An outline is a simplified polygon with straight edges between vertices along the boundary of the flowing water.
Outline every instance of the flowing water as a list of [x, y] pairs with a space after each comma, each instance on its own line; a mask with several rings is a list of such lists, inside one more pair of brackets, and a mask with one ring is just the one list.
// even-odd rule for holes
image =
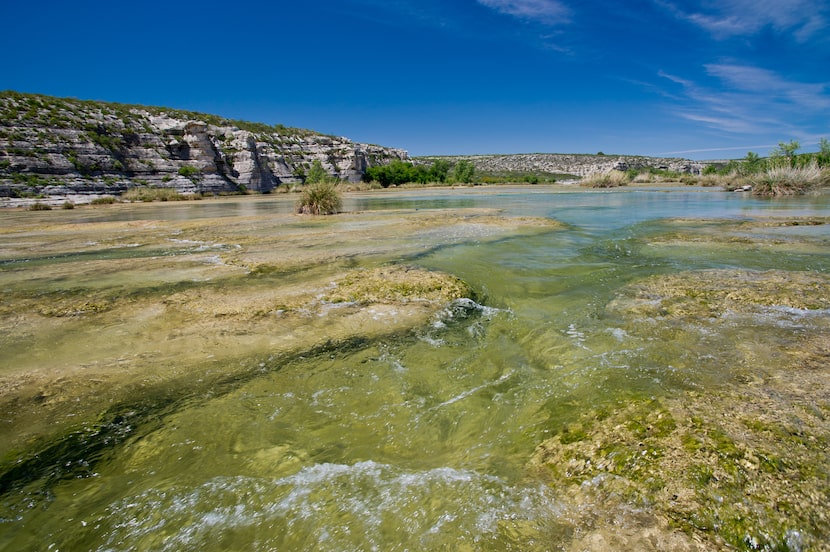
[[[608, 533], [600, 543], [611, 543], [613, 531], [638, 531], [636, 513], [649, 507], [624, 498], [606, 512], [602, 503], [579, 497], [528, 466], [537, 446], [601, 408], [615, 409], [625, 402], [670, 400], [727, 386], [747, 368], [737, 351], [757, 330], [784, 340], [796, 333], [824, 332], [828, 325], [828, 310], [778, 310], [771, 324], [757, 319], [713, 327], [701, 319], [699, 331], [677, 330], [668, 340], [646, 319], [631, 319], [610, 308], [630, 286], [651, 278], [694, 271], [784, 271], [824, 275], [830, 273], [830, 224], [752, 225], [756, 221], [830, 217], [828, 196], [769, 201], [720, 192], [687, 189], [596, 192], [529, 187], [517, 189], [405, 192], [347, 197], [346, 209], [371, 214], [389, 211], [497, 208], [507, 217], [546, 217], [566, 223], [567, 228], [482, 239], [441, 235], [386, 236], [395, 246], [383, 258], [457, 275], [476, 291], [475, 303], [462, 301], [411, 331], [364, 340], [342, 348], [292, 357], [266, 356], [261, 348], [249, 359], [235, 357], [226, 362], [257, 364], [258, 370], [206, 392], [185, 393], [122, 425], [123, 434], [85, 460], [89, 470], [67, 478], [45, 473], [6, 487], [0, 524], [0, 548], [19, 550], [566, 550], [594, 530]], [[219, 226], [224, 219], [286, 208], [279, 200], [240, 202], [189, 204], [80, 212], [71, 215], [99, 222], [214, 219]], [[50, 253], [29, 261], [29, 279], [71, 260]], [[155, 256], [147, 246], [90, 252], [90, 256]], [[771, 372], [779, 353], [760, 351], [756, 363]], [[792, 530], [822, 535], [826, 527], [820, 519], [815, 526]], [[144, 274], [124, 286], [147, 285]], [[197, 246], [182, 240], [183, 255]], [[135, 340], [155, 338], [150, 329]], [[596, 520], [621, 515], [619, 523]], [[56, 285], [46, 275], [39, 285]]]

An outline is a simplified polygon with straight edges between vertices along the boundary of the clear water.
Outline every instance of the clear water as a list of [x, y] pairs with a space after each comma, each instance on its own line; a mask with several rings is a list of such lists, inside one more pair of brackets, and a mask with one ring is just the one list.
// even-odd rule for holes
[[[410, 334], [287, 362], [264, 361], [260, 375], [227, 384], [212, 393], [181, 397], [130, 429], [129, 435], [99, 454], [89, 474], [52, 483], [48, 474], [3, 496], [5, 517], [0, 522], [0, 548], [15, 550], [565, 550], [573, 532], [571, 511], [556, 486], [536, 479], [526, 468], [536, 445], [591, 408], [626, 397], [652, 397], [712, 387], [729, 378], [734, 343], [728, 335], [686, 342], [654, 342], [628, 334], [604, 309], [622, 287], [652, 275], [711, 268], [781, 269], [830, 273], [830, 225], [752, 231], [752, 238], [809, 239], [808, 247], [722, 247], [685, 241], [672, 245], [654, 239], [677, 231], [702, 232], [698, 221], [830, 215], [830, 198], [823, 196], [770, 202], [735, 194], [699, 190], [559, 191], [531, 188], [355, 194], [346, 200], [346, 210], [499, 208], [508, 216], [550, 217], [569, 224], [569, 229], [482, 243], [473, 239], [399, 255], [401, 261], [455, 274], [474, 286], [482, 306], [466, 317], [447, 315]], [[138, 207], [95, 216], [115, 220], [220, 218], [291, 205], [278, 198], [271, 203]], [[66, 260], [48, 254], [36, 261], [40, 267]]]

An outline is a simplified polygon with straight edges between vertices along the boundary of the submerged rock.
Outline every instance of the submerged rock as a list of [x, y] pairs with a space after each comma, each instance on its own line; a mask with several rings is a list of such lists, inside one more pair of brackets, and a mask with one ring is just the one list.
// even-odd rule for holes
[[774, 270], [761, 272], [745, 270], [718, 269], [716, 270], [690, 271], [672, 275], [658, 276], [629, 286], [607, 307], [610, 312], [624, 316], [641, 316], [666, 320], [688, 317], [722, 317], [730, 313], [758, 312], [769, 307], [774, 307], [807, 311], [830, 309], [830, 278], [820, 273]]
[[[0, 235], [3, 263], [0, 278], [5, 294], [0, 305], [0, 343], [5, 369], [0, 376], [0, 484], [12, 486], [91, 451], [98, 455], [98, 438], [116, 445], [161, 410], [198, 395], [223, 393], [238, 382], [279, 366], [298, 355], [326, 355], [430, 327], [436, 319], [475, 295], [470, 286], [452, 275], [416, 267], [413, 259], [429, 248], [470, 240], [494, 240], [519, 232], [546, 232], [556, 225], [539, 220], [501, 218], [495, 210], [392, 211], [345, 214], [335, 220], [313, 220], [273, 210], [274, 199], [250, 197], [202, 203], [223, 216], [166, 220], [155, 210], [126, 204], [113, 207], [114, 220], [98, 220], [99, 211], [58, 211], [47, 221], [19, 211]], [[118, 428], [118, 440], [112, 439], [108, 427]], [[430, 240], [410, 237], [430, 232]]]
[[[830, 498], [830, 329], [826, 315], [830, 306], [830, 278], [818, 273], [780, 271], [723, 270], [690, 271], [651, 277], [623, 288], [606, 308], [605, 315], [644, 347], [671, 351], [672, 365], [663, 369], [687, 384], [682, 389], [660, 397], [642, 398], [635, 394], [596, 408], [539, 445], [529, 465], [564, 491], [579, 526], [589, 525], [592, 510], [584, 504], [602, 504], [602, 511], [619, 511], [619, 523], [646, 527], [656, 535], [648, 544], [634, 547], [646, 550], [667, 549], [654, 542], [673, 542], [671, 549], [817, 549], [830, 540], [830, 520], [824, 505]], [[594, 525], [595, 537], [600, 539], [609, 526], [604, 521]], [[694, 384], [704, 376], [708, 385]]]
[[336, 282], [335, 288], [324, 296], [324, 300], [332, 303], [353, 302], [361, 304], [386, 303], [406, 304], [414, 301], [447, 303], [452, 300], [472, 296], [473, 292], [468, 285], [459, 279], [449, 275], [408, 266], [390, 266], [367, 270], [354, 271]]

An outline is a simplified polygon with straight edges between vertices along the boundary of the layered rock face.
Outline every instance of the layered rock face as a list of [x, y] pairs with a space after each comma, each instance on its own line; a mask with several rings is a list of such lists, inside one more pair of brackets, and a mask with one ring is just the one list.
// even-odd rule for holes
[[[478, 172], [489, 173], [509, 172], [522, 173], [535, 173], [568, 174], [583, 177], [619, 170], [623, 171], [631, 169], [639, 170], [651, 168], [693, 174], [699, 174], [708, 164], [681, 158], [668, 158], [595, 154], [569, 154], [538, 153], [534, 154], [482, 155], [451, 157], [443, 157], [452, 163], [463, 159], [471, 161]], [[434, 158], [420, 158], [426, 162], [431, 162]]]
[[359, 143], [302, 129], [227, 120], [216, 116], [168, 109], [56, 98], [3, 91], [0, 95], [0, 195], [14, 195], [22, 192], [51, 194], [72, 193], [120, 193], [131, 187], [144, 185], [175, 188], [179, 192], [225, 192], [246, 191], [269, 192], [278, 186], [300, 183], [316, 159], [331, 176], [354, 182], [359, 181], [368, 167], [408, 159], [407, 151]]

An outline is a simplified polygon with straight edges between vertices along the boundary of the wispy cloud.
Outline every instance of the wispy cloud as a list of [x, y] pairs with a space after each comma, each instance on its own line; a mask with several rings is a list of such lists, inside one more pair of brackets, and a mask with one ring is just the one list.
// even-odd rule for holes
[[807, 83], [787, 78], [773, 71], [750, 65], [721, 63], [705, 65], [706, 74], [715, 81], [707, 85], [663, 72], [658, 75], [674, 84], [673, 91], [663, 95], [672, 98], [674, 115], [713, 129], [732, 134], [771, 134], [787, 135], [804, 132], [830, 110], [830, 83]]
[[570, 22], [571, 11], [566, 4], [557, 0], [477, 0], [480, 4], [504, 14], [525, 20], [538, 22], [549, 25], [553, 25]]
[[826, 3], [812, 0], [789, 0], [785, 2], [778, 0], [722, 0], [718, 2], [698, 2], [698, 6], [680, 7], [675, 3], [664, 0], [653, 0], [659, 5], [667, 9], [677, 18], [688, 21], [704, 29], [717, 39], [754, 35], [764, 29], [770, 28], [777, 32], [790, 34], [799, 42], [804, 42], [821, 34], [830, 24], [830, 10]]
[[774, 72], [761, 68], [737, 64], [706, 64], [705, 68], [709, 74], [720, 79], [727, 88], [740, 92], [757, 95], [807, 111], [830, 109], [830, 86], [826, 83], [805, 83], [786, 79]]
[[697, 153], [707, 153], [733, 151], [752, 151], [758, 149], [767, 149], [777, 147], [773, 144], [766, 144], [764, 145], [747, 145], [739, 146], [717, 147], [694, 149], [664, 152], [660, 152], [659, 155], [683, 155]]

